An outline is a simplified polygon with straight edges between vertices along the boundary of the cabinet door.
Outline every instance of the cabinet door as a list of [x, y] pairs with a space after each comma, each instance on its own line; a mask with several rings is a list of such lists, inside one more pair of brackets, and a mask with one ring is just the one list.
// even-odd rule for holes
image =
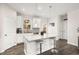
[[50, 49], [54, 48], [54, 40], [53, 39], [49, 39], [49, 47]]
[[41, 24], [40, 25], [41, 19], [37, 18], [33, 18], [33, 28], [40, 28]]
[[23, 43], [24, 42], [23, 38], [23, 34], [17, 34], [17, 43]]
[[43, 40], [42, 48], [42, 52], [44, 52], [48, 50], [49, 50], [49, 39], [44, 39], [46, 40]]

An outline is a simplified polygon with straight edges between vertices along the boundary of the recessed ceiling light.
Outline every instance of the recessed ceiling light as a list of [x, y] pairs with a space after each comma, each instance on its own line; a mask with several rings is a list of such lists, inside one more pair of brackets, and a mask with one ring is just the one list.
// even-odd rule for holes
[[51, 4], [49, 7], [50, 8], [52, 8]]
[[42, 7], [40, 6], [38, 6], [38, 10], [42, 10]]
[[22, 10], [23, 11], [25, 11], [24, 7]]

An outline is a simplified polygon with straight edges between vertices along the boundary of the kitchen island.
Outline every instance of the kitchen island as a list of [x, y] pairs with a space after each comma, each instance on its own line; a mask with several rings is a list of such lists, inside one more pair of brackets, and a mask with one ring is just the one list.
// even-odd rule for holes
[[29, 33], [31, 34], [24, 34], [24, 53], [27, 55], [36, 55], [44, 52], [48, 50], [53, 48], [54, 46], [54, 42], [53, 44], [54, 40], [52, 39], [56, 39], [56, 36], [50, 35], [51, 34], [46, 34], [43, 36], [35, 34]]

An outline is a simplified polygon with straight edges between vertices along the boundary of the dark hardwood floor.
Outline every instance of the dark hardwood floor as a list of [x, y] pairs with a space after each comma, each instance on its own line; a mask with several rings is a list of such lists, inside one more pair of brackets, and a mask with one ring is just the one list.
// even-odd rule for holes
[[8, 49], [4, 52], [0, 54], [1, 55], [24, 55], [24, 44], [22, 43], [20, 44], [19, 44], [15, 46], [11, 47], [13, 48]]
[[58, 51], [58, 53], [52, 53], [51, 50], [49, 50], [43, 53], [39, 54], [40, 55], [79, 55], [79, 51], [78, 48], [72, 45], [67, 44], [67, 45], [60, 49], [61, 50], [57, 49]]
[[[69, 44], [68, 45], [66, 40], [58, 40], [57, 43], [57, 47], [58, 53], [55, 54], [50, 51], [52, 50], [49, 50], [43, 53], [39, 54], [40, 55], [79, 55], [79, 49], [75, 46]], [[22, 43], [20, 44], [19, 44], [11, 48], [0, 54], [1, 55], [25, 55], [24, 52], [24, 44]]]

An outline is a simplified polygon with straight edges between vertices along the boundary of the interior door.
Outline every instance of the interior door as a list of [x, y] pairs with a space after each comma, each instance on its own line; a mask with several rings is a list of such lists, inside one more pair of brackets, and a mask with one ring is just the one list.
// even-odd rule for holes
[[7, 49], [15, 45], [16, 45], [16, 19], [13, 17], [8, 16], [8, 18], [7, 16], [5, 20], [4, 21], [4, 48]]
[[63, 23], [62, 34], [63, 39], [67, 39], [67, 20], [63, 20]]
[[67, 23], [68, 19], [67, 18], [67, 14], [63, 15], [60, 15], [59, 28], [59, 32], [61, 40], [62, 39], [67, 39]]

